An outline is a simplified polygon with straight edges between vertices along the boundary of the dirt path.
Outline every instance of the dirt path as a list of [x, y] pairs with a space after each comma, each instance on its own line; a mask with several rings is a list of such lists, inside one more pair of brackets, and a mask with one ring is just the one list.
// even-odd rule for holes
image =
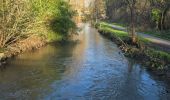
[[[147, 39], [153, 43], [159, 46], [160, 48], [165, 49], [167, 50], [165, 51], [170, 51], [170, 41], [166, 40], [156, 37], [140, 32], [137, 32], [138, 36], [139, 36], [143, 37]], [[115, 29], [123, 31], [127, 31], [127, 29], [123, 27], [110, 24], [111, 27]]]

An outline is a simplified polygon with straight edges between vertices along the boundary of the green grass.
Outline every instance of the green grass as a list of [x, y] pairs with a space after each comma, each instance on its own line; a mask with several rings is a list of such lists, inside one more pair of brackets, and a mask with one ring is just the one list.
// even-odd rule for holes
[[[145, 38], [139, 36], [138, 39], [139, 43], [142, 43], [143, 45], [149, 47], [143, 52], [144, 56], [145, 54], [147, 58], [148, 56], [150, 60], [148, 60], [148, 63], [146, 60], [146, 65], [153, 67], [154, 65], [154, 68], [159, 69], [164, 69], [166, 65], [170, 63], [170, 54], [167, 52], [159, 50], [161, 49], [156, 49], [150, 46], [151, 45], [153, 45], [151, 41]], [[130, 38], [127, 32], [114, 29], [107, 24], [109, 23], [102, 22], [97, 24], [98, 29], [102, 31], [107, 34], [107, 33], [111, 34], [110, 36], [114, 35], [113, 36], [113, 37], [118, 38], [119, 38], [124, 41], [128, 38]], [[140, 53], [140, 48], [139, 51]], [[137, 53], [138, 55], [138, 52]]]
[[102, 30], [102, 31], [111, 33], [117, 37], [122, 38], [120, 39], [124, 39], [128, 37], [128, 33], [123, 31], [113, 29], [109, 27], [105, 26], [103, 27], [101, 27], [100, 30]]
[[[102, 23], [98, 24], [99, 29], [103, 31], [111, 33], [117, 37], [121, 38], [123, 40], [127, 38], [128, 37], [129, 37], [127, 32], [119, 30], [113, 29], [113, 28], [109, 26], [109, 24], [105, 22], [100, 22]], [[147, 44], [151, 42], [147, 39], [142, 37], [138, 37], [138, 40], [142, 42]], [[99, 26], [100, 26], [100, 27], [99, 28]]]
[[109, 23], [105, 22], [100, 22], [99, 25], [101, 27], [107, 27], [112, 28]]
[[161, 70], [166, 68], [166, 66], [169, 66], [170, 62], [169, 58], [170, 60], [170, 54], [163, 51], [157, 50], [150, 48], [151, 49], [147, 49], [145, 52], [146, 55], [150, 57], [150, 61], [149, 61], [151, 65], [149, 66], [153, 67], [154, 65], [154, 68], [158, 69], [162, 69]]
[[[145, 62], [146, 66], [148, 66], [152, 68], [161, 69], [165, 69], [166, 67], [170, 62], [170, 53], [163, 51], [159, 50], [161, 49], [156, 49], [151, 46], [152, 44], [152, 42], [147, 39], [143, 37], [138, 37], [138, 40], [141, 45], [141, 42], [143, 46], [147, 46], [147, 48], [145, 48], [145, 50], [141, 52], [141, 50], [137, 48], [134, 47], [132, 48], [137, 49], [137, 52], [132, 51], [131, 50], [129, 54], [132, 55], [130, 54], [134, 55], [138, 55], [138, 59], [140, 57], [140, 53], [144, 53], [142, 54], [149, 60], [143, 59]], [[108, 23], [103, 22], [98, 24], [97, 25], [98, 29], [102, 31], [107, 34], [107, 32], [109, 36], [112, 37], [112, 36], [116, 38], [120, 38], [121, 40], [126, 41], [126, 39], [130, 38], [127, 32], [114, 29], [108, 25]], [[129, 46], [131, 46], [130, 43]]]
[[143, 43], [146, 44], [150, 44], [152, 42], [148, 39], [144, 38], [140, 36], [138, 36], [138, 40]]
[[146, 34], [154, 36], [162, 39], [169, 40], [170, 40], [170, 30], [166, 31], [161, 31], [163, 32], [157, 31], [153, 31], [143, 32]]
[[124, 31], [118, 30], [112, 28], [109, 23], [104, 22], [100, 22], [97, 26], [99, 27], [97, 28], [101, 28], [100, 29], [108, 32], [112, 32], [116, 34], [114, 35], [123, 36], [128, 36], [128, 33]]
[[[147, 31], [142, 33], [146, 34], [157, 37], [162, 39], [169, 40], [170, 40], [170, 30], [165, 31], [161, 31], [151, 30], [152, 31]], [[124, 27], [124, 28], [128, 26], [126, 24], [118, 23], [110, 23], [104, 22], [100, 22], [101, 27], [102, 26], [109, 27], [111, 28], [112, 27], [108, 25], [112, 25], [110, 24], [115, 25], [119, 27]]]
[[121, 27], [127, 27], [127, 25], [126, 24], [118, 23], [111, 23], [111, 24]]
[[120, 27], [127, 27], [127, 24], [119, 23], [114, 23], [116, 22], [112, 23], [108, 23], [103, 21], [101, 22], [100, 23], [100, 24], [105, 25], [114, 25]]
[[[153, 49], [150, 49], [149, 51], [151, 56], [157, 58], [164, 60], [166, 59], [170, 59], [170, 54], [165, 52]], [[169, 60], [169, 62], [170, 62], [170, 61]]]

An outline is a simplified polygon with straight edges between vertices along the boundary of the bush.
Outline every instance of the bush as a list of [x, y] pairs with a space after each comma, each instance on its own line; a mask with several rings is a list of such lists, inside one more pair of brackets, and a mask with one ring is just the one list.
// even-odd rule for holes
[[27, 2], [23, 0], [3, 0], [1, 4], [0, 5], [0, 48], [4, 47], [11, 44], [28, 35], [28, 31], [31, 23], [32, 23], [33, 19], [31, 10], [31, 6], [26, 4], [28, 3]]
[[0, 48], [3, 48], [8, 46], [16, 42], [29, 37], [32, 35], [38, 35], [45, 36], [49, 41], [54, 40], [65, 39], [68, 35], [69, 32], [74, 30], [76, 25], [75, 24], [72, 20], [72, 18], [74, 15], [74, 11], [72, 10], [71, 9], [69, 4], [63, 0], [3, 0], [1, 4], [0, 5]]

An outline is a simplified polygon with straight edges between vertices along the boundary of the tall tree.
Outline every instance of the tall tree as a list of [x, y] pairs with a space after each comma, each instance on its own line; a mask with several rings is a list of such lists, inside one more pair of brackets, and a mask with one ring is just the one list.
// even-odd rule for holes
[[93, 14], [92, 17], [93, 15], [93, 19], [95, 19], [97, 23], [98, 20], [104, 19], [106, 15], [105, 14], [105, 0], [94, 0], [92, 4], [91, 3], [91, 7], [93, 7], [93, 9], [91, 13]]
[[153, 6], [152, 12], [152, 16], [157, 23], [157, 26], [159, 30], [166, 30], [167, 28], [165, 24], [165, 19], [167, 15], [170, 8], [170, 0], [150, 0], [151, 6]]
[[129, 8], [130, 12], [130, 16], [131, 20], [130, 25], [131, 23], [130, 28], [130, 33], [132, 40], [133, 43], [136, 43], [137, 41], [137, 35], [135, 29], [135, 24], [136, 20], [135, 22], [136, 17], [135, 19], [136, 15], [135, 10], [135, 6], [137, 2], [137, 0], [125, 0], [125, 1], [127, 4]]

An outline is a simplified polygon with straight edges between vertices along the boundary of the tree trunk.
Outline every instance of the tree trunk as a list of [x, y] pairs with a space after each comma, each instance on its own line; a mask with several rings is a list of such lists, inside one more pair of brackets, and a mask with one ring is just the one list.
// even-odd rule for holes
[[165, 22], [166, 24], [165, 19], [166, 18], [169, 8], [169, 6], [164, 10], [163, 15], [162, 23], [163, 27], [162, 25], [163, 30], [166, 30], [167, 28]]
[[131, 12], [131, 32], [132, 42], [135, 44], [137, 42], [135, 28], [135, 9], [134, 5], [130, 8]]
[[168, 12], [169, 8], [169, 6], [161, 13], [160, 17], [161, 16], [160, 18], [158, 28], [159, 26], [159, 30], [166, 30], [165, 19], [166, 16]]

